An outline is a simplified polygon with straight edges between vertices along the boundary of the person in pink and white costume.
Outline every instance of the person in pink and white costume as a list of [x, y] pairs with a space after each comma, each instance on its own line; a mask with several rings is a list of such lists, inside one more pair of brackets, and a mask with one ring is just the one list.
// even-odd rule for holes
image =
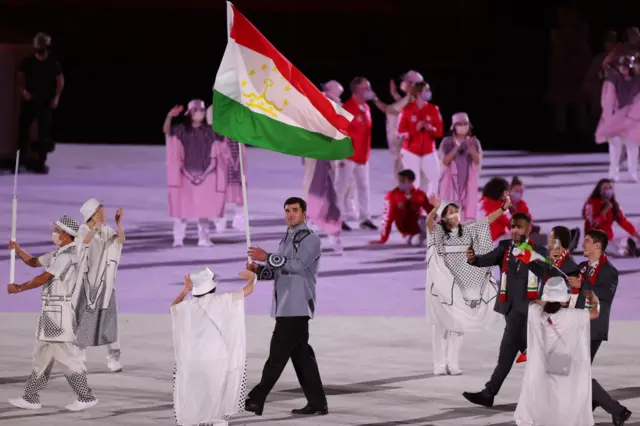
[[[219, 136], [227, 146], [230, 156], [229, 161], [220, 163], [219, 166], [227, 169], [227, 184], [225, 193], [226, 205], [227, 210], [231, 206], [233, 213], [232, 227], [239, 231], [244, 231], [244, 198], [242, 192], [241, 172], [240, 161], [240, 143], [234, 141], [226, 137]], [[227, 226], [226, 214], [223, 214], [223, 218], [215, 219], [215, 224], [216, 232], [221, 233], [226, 232]], [[208, 123], [211, 127], [213, 120], [213, 104], [207, 110], [206, 114]], [[246, 178], [247, 157], [246, 150], [246, 146], [243, 146], [242, 153], [243, 164]]]
[[640, 182], [637, 170], [640, 142], [640, 58], [636, 55], [623, 55], [618, 58], [614, 68], [607, 69], [605, 80], [602, 89], [602, 113], [599, 125], [596, 130], [596, 143], [608, 142], [610, 159], [609, 178], [615, 181], [619, 179], [619, 168], [623, 147], [626, 147], [628, 170], [633, 180]]
[[479, 141], [471, 132], [471, 125], [468, 115], [462, 111], [453, 115], [451, 127], [452, 135], [444, 138], [440, 144], [439, 151], [443, 167], [442, 173], [439, 184], [439, 195], [444, 199], [450, 200], [461, 208], [461, 220], [465, 222], [475, 220], [477, 216], [478, 194], [478, 184], [482, 155], [482, 149]]
[[166, 136], [169, 201], [169, 215], [174, 218], [173, 234], [174, 238], [173, 247], [182, 247], [186, 231], [187, 220], [198, 220], [198, 246], [208, 247], [212, 245], [210, 237], [210, 220], [223, 218], [227, 195], [228, 170], [224, 164], [230, 163], [231, 157], [228, 145], [205, 122], [205, 102], [196, 99], [189, 102], [185, 115], [186, 119], [184, 123], [172, 125], [172, 120], [183, 111], [183, 106], [176, 106], [170, 110], [164, 123], [163, 130]]
[[419, 177], [423, 172], [427, 178], [427, 187], [425, 192], [429, 195], [437, 194], [440, 177], [440, 162], [436, 149], [435, 140], [443, 136], [443, 121], [439, 108], [435, 105], [430, 103], [432, 95], [429, 85], [424, 82], [414, 84], [414, 91], [416, 95], [416, 100], [405, 107], [400, 115], [398, 126], [398, 136], [403, 139], [401, 155], [404, 168], [412, 170], [417, 178], [415, 184], [419, 188]]

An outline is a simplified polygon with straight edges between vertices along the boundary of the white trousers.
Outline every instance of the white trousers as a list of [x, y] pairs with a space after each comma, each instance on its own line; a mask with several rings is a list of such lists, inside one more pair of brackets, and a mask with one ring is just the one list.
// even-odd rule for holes
[[438, 325], [433, 325], [433, 335], [432, 344], [434, 371], [443, 371], [448, 368], [452, 375], [460, 372], [459, 361], [459, 355], [463, 342], [463, 333], [454, 332], [446, 329]]
[[[174, 244], [182, 244], [186, 234], [187, 220], [185, 219], [175, 218], [173, 228]], [[203, 218], [198, 220], [198, 232], [199, 242], [210, 241], [210, 231], [209, 233], [210, 224], [209, 219]], [[226, 224], [226, 218], [225, 221]]]
[[369, 173], [369, 167], [368, 163], [362, 165], [349, 160], [343, 160], [343, 166], [338, 166], [336, 183], [337, 203], [341, 212], [346, 212], [347, 201], [349, 186], [353, 183], [357, 192], [359, 216], [359, 220], [370, 220], [369, 199], [370, 184]]
[[608, 141], [609, 147], [610, 165], [609, 174], [609, 178], [615, 180], [619, 178], [620, 161], [624, 147], [626, 147], [627, 153], [627, 162], [629, 173], [634, 180], [638, 181], [638, 175], [637, 171], [640, 141], [636, 141], [626, 140], [619, 137], [613, 137]]
[[55, 362], [60, 363], [64, 368], [64, 373], [67, 380], [81, 402], [88, 402], [93, 401], [95, 397], [87, 382], [86, 367], [86, 360], [85, 351], [72, 343], [62, 342], [49, 342], [37, 341], [34, 349], [32, 361], [32, 371], [26, 383], [25, 393], [23, 397], [27, 402], [34, 403], [40, 403], [39, 396], [39, 391], [45, 388], [47, 384]]
[[421, 172], [423, 172], [427, 179], [427, 187], [425, 190], [427, 195], [438, 194], [438, 190], [440, 177], [440, 167], [438, 155], [435, 151], [429, 154], [423, 156], [419, 156], [405, 149], [401, 149], [401, 154], [403, 166], [405, 169], [409, 169], [413, 171], [416, 177], [414, 184], [416, 188], [420, 188], [420, 182]]

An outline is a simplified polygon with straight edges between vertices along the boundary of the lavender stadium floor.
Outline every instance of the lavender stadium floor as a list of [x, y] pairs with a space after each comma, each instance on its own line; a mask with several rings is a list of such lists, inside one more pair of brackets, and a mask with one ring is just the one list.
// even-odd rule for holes
[[[19, 411], [3, 401], [20, 394], [28, 372], [40, 295], [36, 291], [11, 297], [0, 292], [0, 422], [4, 425], [27, 425], [45, 422], [53, 425], [172, 424], [171, 395], [172, 347], [168, 306], [180, 289], [182, 277], [197, 266], [208, 265], [221, 277], [221, 291], [241, 285], [236, 277], [246, 261], [244, 233], [233, 231], [213, 235], [214, 248], [197, 248], [193, 223], [184, 248], [172, 249], [172, 222], [168, 219], [164, 147], [60, 145], [50, 159], [51, 173], [47, 176], [19, 175], [18, 242], [33, 255], [52, 249], [50, 223], [65, 213], [79, 218], [79, 207], [89, 196], [104, 200], [111, 223], [116, 207], [123, 207], [127, 242], [118, 274], [117, 291], [120, 312], [124, 373], [116, 375], [106, 373], [103, 348], [89, 350], [90, 381], [101, 403], [87, 412], [71, 414], [61, 408], [73, 398], [63, 377], [55, 374], [42, 396], [44, 408], [36, 412]], [[376, 233], [356, 230], [343, 236], [344, 256], [324, 255], [318, 287], [318, 316], [313, 322], [311, 336], [328, 393], [331, 415], [303, 420], [289, 415], [290, 409], [305, 405], [294, 374], [289, 367], [274, 391], [263, 417], [242, 414], [230, 424], [299, 425], [510, 425], [524, 367], [515, 366], [492, 410], [470, 406], [459, 394], [465, 390], [480, 390], [495, 364], [501, 329], [468, 335], [462, 360], [466, 375], [458, 377], [433, 377], [431, 373], [430, 330], [424, 323], [425, 250], [408, 246], [395, 234], [386, 246], [372, 247], [366, 244]], [[581, 206], [597, 180], [608, 173], [607, 154], [557, 155], [529, 155], [523, 152], [486, 152], [483, 166], [481, 183], [494, 176], [520, 176], [526, 184], [525, 197], [536, 221], [546, 233], [554, 224], [582, 227]], [[640, 368], [636, 362], [640, 295], [640, 259], [616, 258], [611, 260], [620, 271], [620, 283], [613, 309], [612, 339], [599, 352], [593, 374], [632, 410], [640, 414]], [[257, 149], [248, 150], [249, 205], [252, 241], [266, 249], [274, 248], [285, 231], [281, 204], [286, 197], [300, 194], [303, 171], [299, 159]], [[273, 321], [268, 320], [272, 287], [265, 283], [247, 300], [250, 385], [257, 380], [266, 355]], [[384, 193], [393, 185], [390, 156], [386, 151], [374, 151], [371, 162], [371, 208], [375, 216], [381, 212]], [[617, 196], [631, 222], [640, 223], [640, 188], [624, 174], [616, 188]], [[5, 241], [10, 237], [12, 175], [0, 176], [0, 223], [4, 223]], [[23, 283], [37, 272], [18, 263], [15, 280]], [[0, 255], [0, 268], [8, 279], [9, 255]], [[597, 410], [596, 424], [609, 424], [607, 414]], [[616, 227], [616, 237], [623, 237], [623, 231]]]

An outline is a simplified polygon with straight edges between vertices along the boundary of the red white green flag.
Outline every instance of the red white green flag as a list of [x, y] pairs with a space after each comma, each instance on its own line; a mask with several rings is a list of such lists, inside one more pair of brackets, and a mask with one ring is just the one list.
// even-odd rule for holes
[[213, 114], [213, 128], [217, 133], [239, 142], [287, 154], [309, 158], [332, 160], [346, 159], [353, 154], [353, 145], [346, 131], [353, 117], [340, 106], [331, 101], [275, 48], [231, 3], [227, 1], [228, 43], [214, 83]]

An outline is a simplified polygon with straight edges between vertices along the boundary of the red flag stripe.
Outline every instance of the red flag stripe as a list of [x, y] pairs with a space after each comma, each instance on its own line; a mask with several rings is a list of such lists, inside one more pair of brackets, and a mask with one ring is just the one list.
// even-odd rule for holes
[[336, 112], [334, 107], [319, 89], [310, 81], [290, 62], [257, 30], [245, 16], [241, 14], [235, 6], [233, 6], [234, 19], [230, 37], [236, 41], [236, 43], [270, 58], [275, 64], [279, 72], [304, 96], [308, 98], [311, 103], [329, 122], [341, 132], [348, 136], [348, 132], [349, 120]]
[[516, 258], [526, 264], [528, 264], [532, 261], [531, 260], [532, 255], [530, 251], [526, 250], [525, 249], [524, 253], [518, 255]]

